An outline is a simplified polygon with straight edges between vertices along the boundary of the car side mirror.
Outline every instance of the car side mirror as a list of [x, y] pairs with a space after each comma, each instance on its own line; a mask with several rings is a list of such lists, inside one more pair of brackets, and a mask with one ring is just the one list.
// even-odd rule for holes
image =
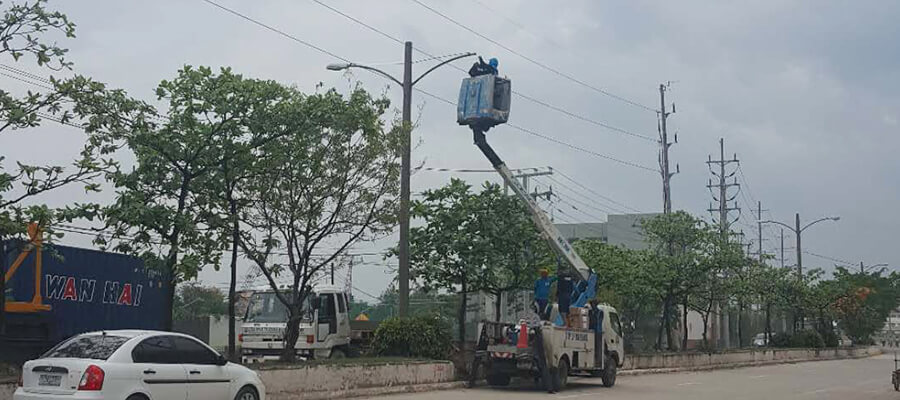
[[219, 354], [218, 354], [216, 358], [215, 363], [216, 365], [223, 366], [227, 364], [229, 362], [228, 361], [223, 355]]

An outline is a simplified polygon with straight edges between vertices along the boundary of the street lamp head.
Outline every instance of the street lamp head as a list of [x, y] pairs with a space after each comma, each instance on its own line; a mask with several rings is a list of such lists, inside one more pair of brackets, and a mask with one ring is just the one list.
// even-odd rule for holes
[[327, 71], [328, 70], [335, 71], [339, 71], [344, 70], [350, 68], [351, 64], [349, 63], [331, 63], [326, 66]]
[[840, 220], [840, 216], [837, 216], [829, 218], [834, 221], [838, 221]]

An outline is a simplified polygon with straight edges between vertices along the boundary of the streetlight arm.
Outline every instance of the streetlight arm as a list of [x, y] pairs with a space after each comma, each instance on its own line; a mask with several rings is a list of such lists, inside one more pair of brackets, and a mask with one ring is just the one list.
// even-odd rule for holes
[[828, 220], [837, 221], [839, 217], [825, 217], [814, 221], [807, 224], [802, 228], [800, 229], [800, 233], [801, 232], [813, 225], [819, 222], [820, 222]]
[[796, 229], [793, 227], [778, 221], [771, 220], [767, 220], [765, 221], [761, 221], [761, 223], [772, 223], [777, 224], [783, 226], [796, 233], [797, 233]]
[[451, 62], [459, 59], [476, 55], [476, 53], [469, 52], [446, 60], [442, 62], [435, 65], [423, 73], [411, 83], [413, 86], [419, 81], [431, 72], [436, 69], [442, 66]]
[[381, 75], [391, 80], [401, 86], [403, 86], [402, 82], [395, 78], [389, 74], [379, 69], [369, 66], [352, 63], [348, 64], [348, 68], [359, 68], [371, 71]]

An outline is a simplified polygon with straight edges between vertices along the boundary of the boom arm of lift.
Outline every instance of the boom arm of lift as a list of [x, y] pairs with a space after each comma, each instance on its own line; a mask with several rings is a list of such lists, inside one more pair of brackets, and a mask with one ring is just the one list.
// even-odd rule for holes
[[594, 297], [597, 280], [596, 276], [575, 251], [571, 245], [551, 221], [546, 214], [513, 175], [510, 170], [487, 142], [483, 130], [473, 127], [474, 141], [476, 145], [488, 159], [504, 181], [526, 205], [532, 220], [555, 251], [566, 260], [569, 265], [574, 268], [581, 280], [576, 286], [578, 295], [571, 304], [576, 307], [584, 306], [590, 299]]

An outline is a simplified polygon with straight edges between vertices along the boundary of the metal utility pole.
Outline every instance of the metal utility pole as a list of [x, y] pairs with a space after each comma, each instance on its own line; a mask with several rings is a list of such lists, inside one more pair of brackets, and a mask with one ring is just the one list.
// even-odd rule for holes
[[785, 259], [784, 254], [784, 230], [785, 229], [781, 228], [780, 233], [780, 246], [781, 244], [780, 253], [780, 258], [781, 268], [784, 268], [784, 263]]
[[[670, 180], [679, 170], [679, 166], [676, 163], [676, 172], [671, 173], [669, 163], [669, 148], [673, 143], [668, 142], [667, 125], [667, 119], [669, 115], [675, 113], [674, 103], [671, 112], [666, 112], [665, 94], [668, 84], [659, 84], [660, 100], [660, 108], [659, 112], [660, 120], [659, 132], [660, 136], [660, 155], [659, 159], [663, 184], [663, 211], [665, 215], [671, 212], [672, 206]], [[677, 143], [677, 133], [674, 142]]]
[[412, 74], [412, 53], [413, 49], [412, 42], [406, 41], [404, 45], [404, 73], [402, 82], [389, 74], [377, 68], [353, 63], [330, 64], [325, 68], [335, 71], [357, 68], [365, 69], [381, 75], [400, 85], [403, 91], [402, 114], [403, 132], [404, 136], [402, 144], [401, 157], [401, 178], [399, 220], [400, 229], [398, 251], [399, 266], [398, 270], [399, 292], [399, 316], [406, 316], [409, 304], [409, 238], [410, 220], [409, 216], [410, 196], [411, 152], [411, 133], [412, 129], [411, 112], [412, 92], [414, 85], [431, 72], [440, 67], [451, 62], [465, 57], [474, 56], [476, 53], [467, 53], [446, 59], [427, 70], [417, 78], [413, 79]]
[[795, 229], [794, 231], [796, 235], [796, 249], [797, 267], [797, 271], [798, 279], [802, 279], [802, 256], [801, 235], [800, 220], [799, 213], [795, 213]]
[[403, 96], [402, 111], [403, 135], [401, 159], [401, 185], [399, 219], [400, 230], [399, 237], [399, 249], [398, 253], [399, 263], [398, 273], [399, 287], [399, 313], [401, 317], [407, 316], [409, 304], [409, 241], [410, 219], [409, 215], [410, 199], [411, 153], [411, 132], [412, 128], [411, 115], [412, 80], [412, 42], [405, 42], [404, 57]]
[[763, 245], [762, 226], [763, 226], [761, 213], [764, 211], [761, 206], [761, 201], [758, 201], [757, 217], [758, 231], [758, 259], [761, 264], [763, 261]]
[[[718, 203], [718, 207], [714, 208], [710, 204], [709, 212], [714, 213], [718, 213], [718, 222], [720, 233], [727, 239], [731, 226], [738, 218], [732, 220], [729, 216], [730, 211], [737, 211], [740, 215], [740, 209], [735, 201], [732, 207], [728, 207], [728, 202], [735, 200], [739, 193], [740, 186], [735, 175], [736, 169], [726, 173], [727, 165], [740, 163], [735, 154], [732, 160], [726, 160], [724, 156], [724, 139], [720, 137], [720, 156], [718, 160], [712, 160], [710, 155], [707, 162], [706, 162], [712, 174], [718, 181], [715, 185], [710, 179], [707, 186], [710, 191], [714, 201]], [[732, 186], [738, 189], [731, 195], [729, 195], [729, 190]], [[728, 183], [726, 179], [734, 177], [733, 183]]]
[[[794, 232], [796, 236], [797, 275], [802, 280], [802, 254], [801, 235], [803, 231], [816, 224], [823, 221], [840, 221], [840, 216], [828, 217], [824, 217], [813, 221], [801, 227], [799, 213], [795, 213], [795, 224], [793, 227], [787, 224], [778, 221], [770, 220], [763, 221], [760, 223], [772, 223], [780, 225]], [[783, 250], [783, 243], [782, 248]]]

